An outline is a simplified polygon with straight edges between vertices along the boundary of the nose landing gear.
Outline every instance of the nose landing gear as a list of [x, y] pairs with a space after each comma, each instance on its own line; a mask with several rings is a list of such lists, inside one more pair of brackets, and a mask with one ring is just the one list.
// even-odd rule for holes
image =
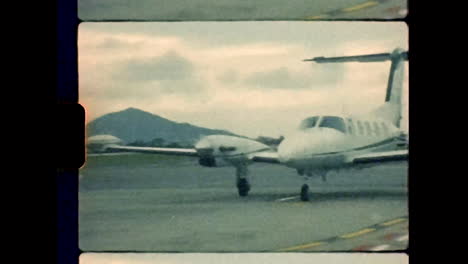
[[250, 185], [247, 178], [248, 174], [248, 171], [247, 166], [243, 165], [245, 166], [240, 166], [236, 167], [236, 174], [237, 180], [236, 184], [238, 191], [239, 196], [243, 197], [248, 195], [248, 193], [250, 189]]
[[301, 190], [300, 197], [301, 201], [309, 201], [309, 186], [307, 184], [303, 184]]
[[326, 179], [327, 171], [323, 171], [317, 170], [313, 172], [308, 170], [300, 169], [301, 170], [297, 170], [298, 174], [304, 177], [305, 182], [302, 186], [300, 192], [300, 197], [301, 201], [309, 201], [310, 199], [308, 182], [310, 177], [315, 176], [313, 175], [321, 176], [322, 180], [322, 181], [326, 182]]
[[302, 185], [300, 193], [300, 197], [301, 201], [309, 201], [309, 189], [308, 182], [309, 178], [313, 175], [309, 172], [307, 172], [303, 169], [297, 170], [297, 171], [299, 175], [303, 176], [305, 183]]

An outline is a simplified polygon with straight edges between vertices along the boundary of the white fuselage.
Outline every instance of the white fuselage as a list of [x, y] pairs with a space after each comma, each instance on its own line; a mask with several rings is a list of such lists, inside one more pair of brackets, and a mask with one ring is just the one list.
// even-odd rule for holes
[[[298, 130], [291, 134], [287, 135], [277, 148], [277, 156], [280, 163], [297, 170], [302, 174], [310, 175], [351, 166], [352, 163], [348, 162], [353, 156], [374, 152], [397, 150], [401, 142], [399, 138], [402, 132], [390, 122], [383, 119], [371, 117], [314, 116], [304, 120]], [[200, 164], [209, 167], [232, 166], [242, 166], [252, 163], [250, 156], [262, 152], [275, 152], [271, 147], [251, 139], [232, 136], [218, 135], [205, 136], [195, 146], [201, 158]]]
[[[370, 117], [317, 116], [310, 118], [314, 120], [311, 125], [304, 121], [300, 128], [295, 132], [286, 136], [276, 149], [280, 163], [298, 170], [307, 174], [317, 173], [350, 166], [349, 159], [357, 155], [374, 152], [396, 150], [400, 142], [399, 137], [402, 132], [390, 122], [382, 119]], [[205, 163], [214, 167], [233, 165], [237, 166], [251, 163], [249, 156], [260, 152], [273, 151], [271, 147], [251, 139], [220, 135], [213, 135], [205, 137], [196, 144], [196, 148], [200, 155], [211, 159], [211, 163]], [[333, 122], [326, 124], [331, 118]]]

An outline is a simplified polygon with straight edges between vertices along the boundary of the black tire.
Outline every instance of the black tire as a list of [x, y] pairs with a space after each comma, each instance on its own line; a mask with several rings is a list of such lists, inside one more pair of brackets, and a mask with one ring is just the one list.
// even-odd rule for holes
[[238, 180], [237, 185], [239, 196], [247, 196], [250, 189], [250, 186], [247, 180], [242, 178]]
[[301, 189], [301, 191], [300, 195], [301, 201], [309, 201], [309, 188], [307, 184], [304, 184]]

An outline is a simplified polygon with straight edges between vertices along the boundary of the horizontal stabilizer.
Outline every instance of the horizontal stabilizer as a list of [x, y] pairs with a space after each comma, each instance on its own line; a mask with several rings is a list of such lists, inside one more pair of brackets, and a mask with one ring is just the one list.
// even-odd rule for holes
[[385, 53], [365, 55], [350, 56], [332, 57], [317, 57], [310, 59], [303, 60], [306, 61], [313, 61], [317, 63], [331, 63], [354, 62], [372, 62], [389, 61], [397, 54], [403, 58], [404, 60], [408, 60], [408, 53], [407, 51], [405, 52], [399, 52]]

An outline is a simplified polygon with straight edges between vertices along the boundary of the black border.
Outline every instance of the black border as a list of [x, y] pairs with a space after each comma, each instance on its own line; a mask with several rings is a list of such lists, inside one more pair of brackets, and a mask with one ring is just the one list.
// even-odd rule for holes
[[56, 263], [78, 264], [81, 252], [78, 242], [78, 210], [78, 180], [79, 168], [84, 162], [85, 154], [84, 141], [85, 129], [84, 110], [78, 103], [78, 27], [80, 22], [77, 13], [77, 0], [56, 0], [56, 49], [56, 79], [55, 120], [56, 124], [55, 131], [55, 163], [56, 169], [54, 183], [56, 199], [55, 203], [56, 215], [55, 229]]

